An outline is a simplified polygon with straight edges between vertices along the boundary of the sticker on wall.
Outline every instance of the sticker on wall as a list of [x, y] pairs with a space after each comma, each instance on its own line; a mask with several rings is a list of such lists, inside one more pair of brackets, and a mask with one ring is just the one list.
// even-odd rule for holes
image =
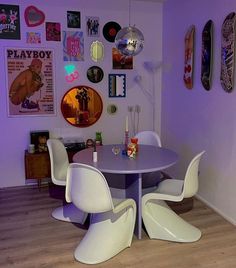
[[83, 32], [78, 31], [74, 32], [70, 31], [63, 31], [63, 60], [66, 61], [83, 61], [84, 59], [84, 43]]
[[20, 15], [19, 6], [15, 5], [8, 5], [0, 4], [0, 39], [13, 39], [20, 40]]
[[117, 33], [121, 28], [121, 27], [117, 22], [111, 21], [109, 22], [108, 22], [104, 25], [103, 30], [103, 34], [105, 39], [110, 42], [114, 42], [115, 40], [116, 35]]
[[66, 72], [66, 77], [65, 77], [67, 82], [71, 82], [69, 83], [73, 82], [79, 78], [79, 73], [76, 69], [74, 65], [67, 65], [64, 67]]
[[25, 10], [24, 14], [25, 20], [26, 23], [28, 27], [33, 27], [41, 25], [45, 20], [45, 14], [40, 10], [37, 7], [33, 6], [28, 6]]
[[212, 66], [212, 53], [213, 47], [212, 49], [213, 43], [212, 45], [213, 24], [212, 20], [209, 20], [205, 25], [202, 32], [202, 49], [201, 54], [202, 52], [201, 63], [201, 81], [203, 86], [206, 90], [210, 90], [211, 86]]
[[61, 41], [61, 27], [60, 23], [50, 22], [46, 22], [46, 41]]
[[236, 36], [235, 29], [236, 15], [233, 11], [232, 13], [228, 14], [223, 23], [221, 30], [221, 70], [220, 79], [222, 87], [225, 91], [229, 93], [232, 92], [233, 88], [234, 79], [235, 49], [235, 34]]
[[126, 97], [126, 75], [124, 74], [109, 74], [109, 97]]
[[114, 47], [112, 49], [112, 59], [113, 69], [133, 69], [133, 57], [131, 56], [126, 56], [120, 53], [118, 49]]
[[26, 32], [26, 43], [31, 44], [41, 44], [41, 33], [33, 32]]
[[76, 11], [67, 11], [67, 27], [70, 28], [80, 28], [81, 26], [81, 21], [80, 12]]
[[185, 36], [185, 49], [184, 68], [184, 77], [183, 77], [186, 88], [191, 89], [193, 88], [193, 71], [194, 53], [194, 44], [195, 26], [193, 25], [191, 25], [188, 30]]
[[87, 36], [95, 37], [99, 37], [100, 34], [99, 19], [98, 17], [86, 17], [86, 26]]
[[8, 104], [8, 112], [9, 116], [32, 115], [55, 115], [54, 90], [54, 61], [53, 50], [41, 48], [32, 50], [33, 49], [13, 48], [8, 48], [5, 50], [7, 71], [6, 69], [8, 94], [7, 98]]

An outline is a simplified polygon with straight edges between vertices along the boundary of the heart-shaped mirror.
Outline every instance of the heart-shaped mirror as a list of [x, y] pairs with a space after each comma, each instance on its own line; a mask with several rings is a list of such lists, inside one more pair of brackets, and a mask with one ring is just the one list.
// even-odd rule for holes
[[39, 25], [43, 23], [45, 19], [45, 14], [40, 10], [34, 6], [28, 6], [25, 10], [24, 14], [25, 20], [26, 23], [28, 27], [34, 27]]

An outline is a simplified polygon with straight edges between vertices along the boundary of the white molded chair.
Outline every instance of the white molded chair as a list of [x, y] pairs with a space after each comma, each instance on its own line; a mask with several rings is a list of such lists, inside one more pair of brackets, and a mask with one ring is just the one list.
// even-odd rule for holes
[[[164, 176], [163, 176], [162, 172], [158, 171], [154, 172], [144, 173], [142, 176], [142, 184], [143, 194], [153, 191], [161, 180], [162, 180]], [[161, 147], [161, 141], [159, 136], [156, 132], [152, 131], [143, 131], [136, 134], [135, 137], [138, 138], [138, 144], [151, 145], [159, 147]]]
[[138, 143], [141, 144], [151, 145], [161, 147], [161, 141], [159, 136], [156, 132], [152, 131], [143, 131], [138, 133], [134, 136], [137, 138], [138, 138]]
[[73, 202], [77, 208], [88, 213], [92, 213], [91, 216], [89, 228], [84, 237], [77, 247], [74, 253], [76, 260], [88, 264], [95, 264], [103, 262], [111, 258], [126, 248], [131, 246], [136, 216], [136, 202], [132, 199], [113, 199], [110, 192], [107, 182], [103, 174], [97, 169], [88, 165], [77, 163], [73, 163], [69, 165], [67, 176], [66, 195], [67, 202]]
[[193, 242], [198, 240], [201, 236], [201, 231], [187, 222], [181, 218], [168, 206], [164, 200], [169, 201], [179, 202], [186, 198], [193, 197], [197, 193], [198, 189], [198, 176], [199, 164], [201, 157], [204, 153], [204, 151], [194, 157], [188, 166], [184, 180], [168, 179], [165, 180], [160, 183], [155, 191], [147, 194], [142, 197], [142, 215], [144, 224], [146, 228], [148, 234], [151, 239], [157, 239], [173, 241], [178, 242]]
[[[62, 142], [58, 139], [48, 139], [47, 144], [49, 152], [51, 169], [51, 176], [52, 182], [56, 185], [62, 186], [66, 186], [66, 179], [67, 169], [69, 165], [68, 155], [64, 146]], [[72, 204], [67, 204], [56, 209], [52, 212], [52, 216], [56, 219], [64, 221], [84, 224], [85, 221], [87, 217], [87, 213], [80, 211]]]

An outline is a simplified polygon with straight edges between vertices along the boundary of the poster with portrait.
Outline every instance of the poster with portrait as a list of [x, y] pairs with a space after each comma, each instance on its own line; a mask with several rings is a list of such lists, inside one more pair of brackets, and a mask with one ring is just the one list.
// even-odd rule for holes
[[84, 43], [83, 32], [79, 31], [63, 31], [63, 60], [66, 61], [83, 61], [84, 59]]
[[99, 21], [99, 17], [94, 17], [88, 16], [90, 17], [86, 17], [86, 26], [87, 36], [95, 37], [99, 37], [100, 33]]
[[5, 48], [6, 65], [7, 69], [6, 72], [8, 95], [7, 93], [8, 115], [11, 116], [24, 116], [35, 115], [39, 116], [48, 115], [55, 115], [55, 109], [54, 70], [54, 55], [53, 50], [40, 48], [41, 49]]
[[20, 15], [19, 6], [15, 5], [8, 5], [0, 4], [0, 39], [11, 39], [20, 40]]

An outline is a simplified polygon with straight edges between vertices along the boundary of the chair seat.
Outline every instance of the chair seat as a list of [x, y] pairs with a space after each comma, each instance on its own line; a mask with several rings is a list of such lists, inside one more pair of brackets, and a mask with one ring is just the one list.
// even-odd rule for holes
[[156, 193], [160, 193], [168, 195], [179, 196], [181, 195], [183, 188], [184, 181], [183, 180], [171, 179], [167, 179], [161, 182], [160, 182], [158, 186], [154, 192]]

